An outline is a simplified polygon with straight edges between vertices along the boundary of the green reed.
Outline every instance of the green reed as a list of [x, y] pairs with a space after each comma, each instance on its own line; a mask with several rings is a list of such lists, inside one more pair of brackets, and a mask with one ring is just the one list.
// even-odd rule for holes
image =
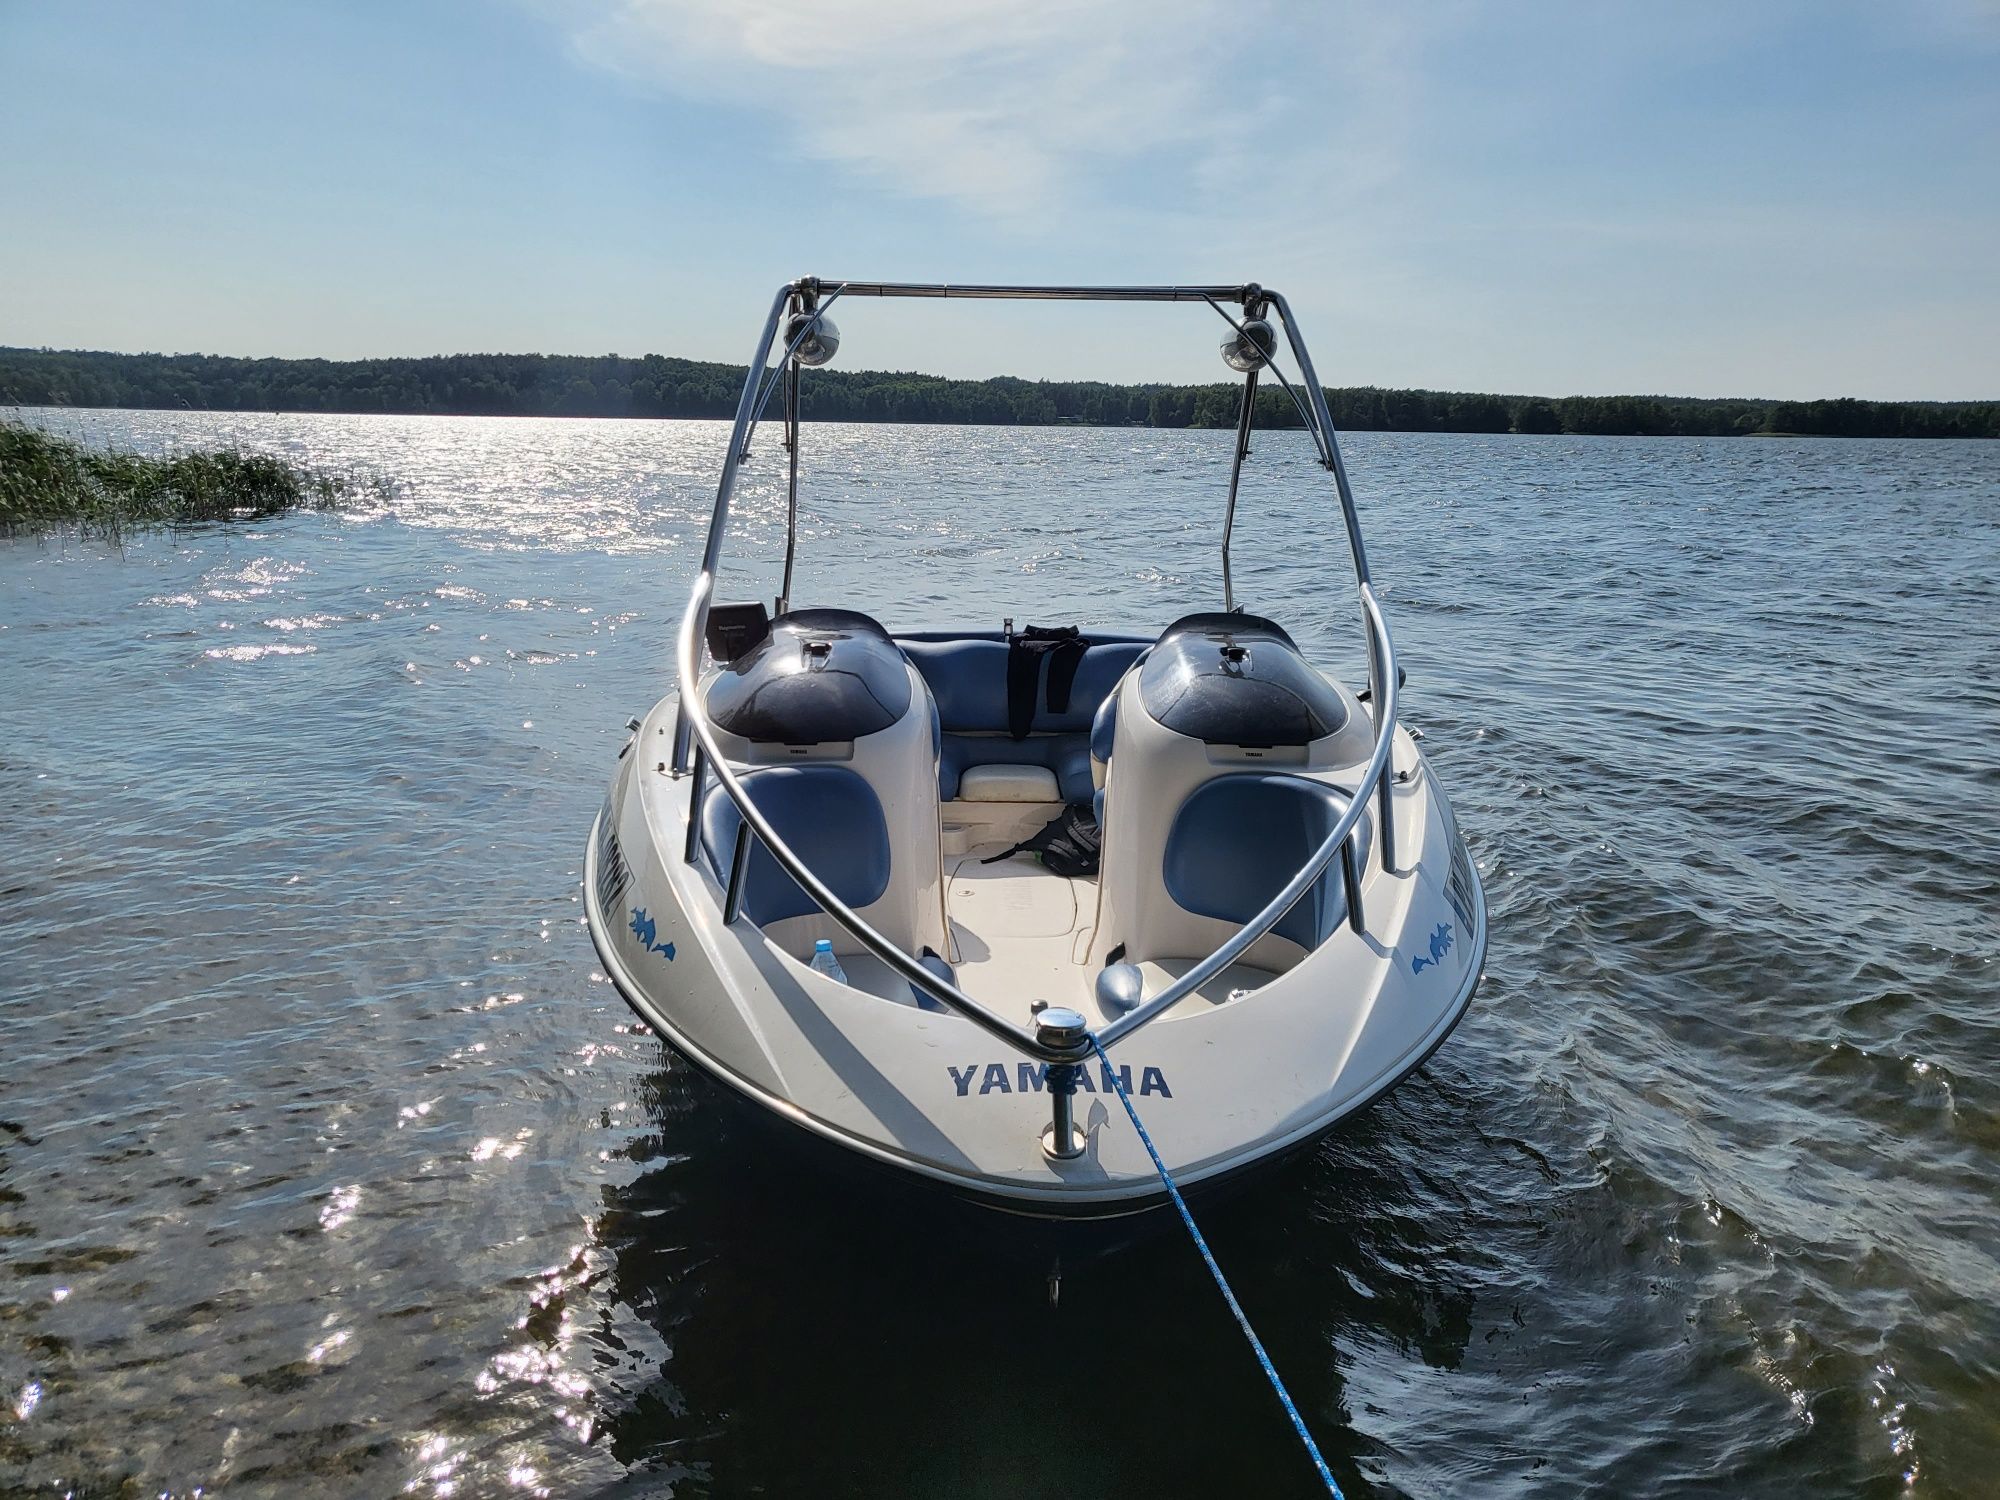
[[82, 534], [117, 540], [130, 531], [262, 518], [297, 510], [330, 510], [364, 497], [384, 498], [386, 488], [380, 480], [318, 469], [232, 445], [154, 457], [94, 447], [14, 419], [0, 417], [0, 534], [32, 534], [72, 527]]

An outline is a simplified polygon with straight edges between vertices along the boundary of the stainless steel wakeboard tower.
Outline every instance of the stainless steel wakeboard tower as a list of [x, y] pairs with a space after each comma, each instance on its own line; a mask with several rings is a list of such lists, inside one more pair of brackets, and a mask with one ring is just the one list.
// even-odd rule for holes
[[[752, 846], [760, 846], [836, 925], [913, 987], [1026, 1056], [1060, 1069], [1080, 1068], [1092, 1054], [1091, 1037], [1080, 1014], [1058, 1006], [1040, 1011], [1032, 1028], [1008, 1019], [881, 934], [795, 853], [747, 790], [718, 739], [700, 691], [702, 652], [731, 505], [751, 435], [780, 387], [787, 458], [786, 540], [779, 611], [790, 607], [796, 551], [801, 372], [830, 360], [840, 340], [827, 310], [844, 298], [892, 298], [1203, 303], [1228, 325], [1222, 356], [1244, 378], [1223, 529], [1224, 610], [1236, 609], [1228, 558], [1239, 488], [1261, 377], [1267, 371], [1287, 394], [1332, 481], [1349, 545], [1368, 664], [1367, 711], [1373, 722], [1373, 748], [1345, 809], [1292, 878], [1228, 939], [1159, 992], [1096, 1031], [1096, 1044], [1108, 1051], [1226, 971], [1280, 922], [1338, 860], [1348, 924], [1357, 933], [1367, 933], [1356, 832], [1373, 804], [1376, 853], [1384, 872], [1398, 872], [1390, 773], [1400, 677], [1388, 628], [1373, 590], [1355, 503], [1320, 381], [1284, 294], [1258, 285], [1061, 287], [922, 284], [801, 278], [778, 290], [753, 351], [724, 461], [701, 565], [678, 633], [677, 666], [681, 690], [672, 735], [671, 776], [693, 778], [683, 857], [693, 865], [701, 843], [701, 806], [712, 787], [727, 795], [748, 834], [735, 840], [721, 916], [726, 926], [738, 918]], [[1044, 1140], [1050, 1156], [1072, 1155], [1066, 1091], [1053, 1087], [1055, 1124]], [[1283, 332], [1296, 377], [1284, 373], [1274, 322]]]

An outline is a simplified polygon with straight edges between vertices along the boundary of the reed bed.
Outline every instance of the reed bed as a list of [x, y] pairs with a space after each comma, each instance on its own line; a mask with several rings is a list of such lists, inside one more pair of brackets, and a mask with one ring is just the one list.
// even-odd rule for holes
[[67, 529], [116, 541], [135, 531], [259, 519], [289, 512], [331, 510], [363, 498], [386, 498], [380, 480], [303, 465], [231, 444], [155, 457], [96, 447], [11, 418], [0, 418], [0, 534], [23, 535]]

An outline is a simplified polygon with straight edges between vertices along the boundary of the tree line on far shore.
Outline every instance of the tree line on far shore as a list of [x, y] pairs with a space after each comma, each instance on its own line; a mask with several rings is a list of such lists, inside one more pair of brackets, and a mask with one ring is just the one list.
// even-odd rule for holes
[[[745, 376], [742, 367], [661, 356], [464, 355], [339, 361], [0, 348], [0, 405], [362, 413], [720, 419], [733, 416]], [[1845, 398], [1804, 402], [1647, 396], [1546, 397], [1352, 387], [1326, 391], [1335, 427], [1348, 430], [1627, 435], [1735, 436], [1765, 434], [1933, 438], [2000, 438], [2000, 402], [1880, 402]], [[808, 372], [802, 384], [802, 413], [809, 420], [1216, 428], [1235, 425], [1241, 388], [1234, 382], [1189, 386], [1019, 379], [958, 380], [912, 373], [822, 369]], [[1257, 415], [1262, 427], [1299, 426], [1299, 417], [1282, 390], [1263, 389]]]

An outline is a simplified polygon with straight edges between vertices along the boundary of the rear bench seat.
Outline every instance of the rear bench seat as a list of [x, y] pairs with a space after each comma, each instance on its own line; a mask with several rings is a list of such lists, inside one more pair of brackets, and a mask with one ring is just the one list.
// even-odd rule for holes
[[[1054, 773], [1060, 798], [1065, 802], [1089, 804], [1093, 797], [1088, 734], [1096, 711], [1149, 641], [1092, 635], [1077, 669], [1067, 709], [1059, 714], [1048, 707], [1048, 657], [1043, 658], [1031, 731], [1027, 739], [1015, 740], [1008, 734], [1007, 642], [998, 634], [978, 637], [900, 636], [896, 641], [928, 684], [938, 709], [941, 731], [939, 793], [942, 800], [958, 800], [964, 771], [976, 766], [1040, 766]], [[1032, 787], [1031, 778], [1009, 778], [1016, 787]]]

